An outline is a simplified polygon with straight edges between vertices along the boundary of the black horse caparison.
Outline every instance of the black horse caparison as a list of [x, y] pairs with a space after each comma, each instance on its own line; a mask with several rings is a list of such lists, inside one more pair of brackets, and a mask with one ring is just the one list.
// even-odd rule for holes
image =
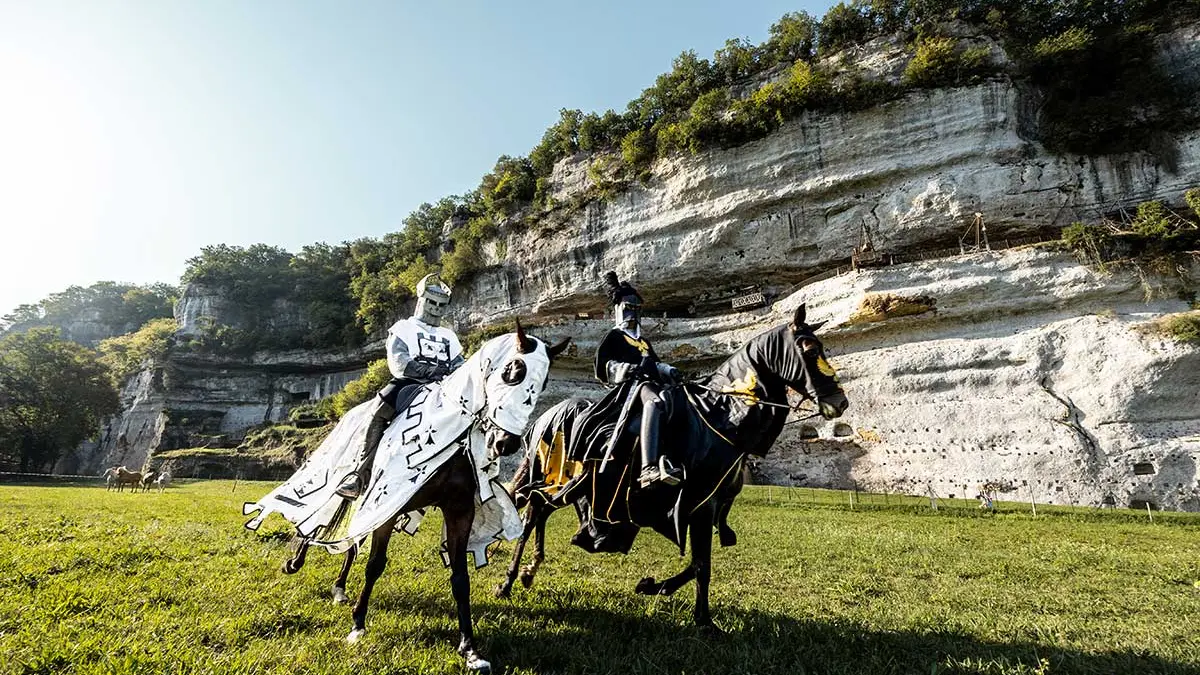
[[[787, 393], [790, 389], [817, 403], [820, 414], [829, 420], [841, 416], [849, 402], [824, 354], [824, 346], [814, 333], [824, 323], [806, 324], [806, 308], [800, 305], [789, 322], [760, 334], [746, 343], [692, 393], [731, 412], [723, 426], [701, 416], [693, 405], [684, 406], [675, 417], [680, 419], [662, 433], [664, 449], [675, 457], [702, 456], [725, 460], [694, 465], [683, 485], [683, 504], [696, 504], [686, 519], [691, 549], [690, 563], [682, 572], [662, 581], [644, 577], [634, 591], [647, 595], [670, 595], [690, 581], [696, 580], [695, 622], [700, 627], [716, 630], [711, 618], [708, 600], [711, 569], [712, 535], [715, 527], [723, 547], [736, 544], [736, 534], [726, 523], [729, 511], [742, 486], [741, 461], [747, 453], [763, 457], [781, 434], [789, 411]], [[536, 452], [530, 451], [518, 468], [513, 487], [517, 504], [527, 503], [522, 537], [517, 541], [506, 579], [495, 590], [496, 597], [508, 597], [518, 573], [525, 588], [531, 586], [537, 570], [544, 558], [544, 527], [550, 513], [569, 504], [575, 505], [583, 525], [587, 501], [598, 462], [585, 462], [583, 472], [551, 495], [537, 489], [547, 481]], [[573, 421], [589, 407], [583, 399], [568, 399], [546, 412], [532, 427], [533, 433]], [[530, 535], [535, 534], [536, 551], [531, 566], [519, 567], [524, 547]], [[660, 523], [650, 525], [671, 539]], [[713, 475], [711, 471], [727, 467], [722, 475]], [[526, 438], [527, 445], [538, 440]]]
[[[395, 515], [372, 531], [369, 556], [366, 563], [364, 584], [352, 611], [353, 629], [346, 640], [356, 643], [365, 633], [365, 623], [370, 599], [374, 586], [386, 567], [387, 551], [396, 523], [403, 514], [432, 507], [440, 508], [444, 519], [446, 554], [451, 572], [450, 581], [452, 594], [456, 604], [460, 640], [458, 651], [465, 659], [468, 670], [481, 673], [489, 673], [492, 665], [480, 656], [475, 647], [470, 601], [470, 579], [468, 570], [467, 547], [475, 514], [475, 503], [477, 495], [476, 472], [466, 451], [462, 450], [441, 465], [404, 506]], [[495, 425], [490, 425], [486, 434], [486, 444], [491, 458], [514, 454], [521, 446], [521, 435], [511, 433]], [[344, 587], [356, 553], [356, 547], [347, 551], [341, 571], [334, 586], [334, 602], [349, 602]], [[301, 540], [296, 554], [282, 565], [284, 573], [292, 574], [300, 570], [305, 561], [310, 540]], [[526, 337], [518, 321], [517, 333], [522, 355], [537, 349], [539, 340]], [[545, 349], [551, 361], [567, 347], [568, 339]], [[539, 393], [544, 382], [536, 388]]]

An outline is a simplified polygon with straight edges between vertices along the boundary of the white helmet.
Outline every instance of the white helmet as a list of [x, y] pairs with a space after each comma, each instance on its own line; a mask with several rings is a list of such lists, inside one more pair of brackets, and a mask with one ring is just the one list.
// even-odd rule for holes
[[416, 286], [416, 295], [417, 301], [413, 317], [427, 324], [438, 326], [450, 302], [451, 290], [436, 274], [429, 274], [422, 278]]

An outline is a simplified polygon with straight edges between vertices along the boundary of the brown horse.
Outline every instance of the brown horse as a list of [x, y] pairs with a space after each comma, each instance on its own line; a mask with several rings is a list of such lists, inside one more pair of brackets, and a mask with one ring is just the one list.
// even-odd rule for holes
[[[608, 439], [588, 431], [589, 401], [571, 398], [548, 410], [535, 424], [527, 441], [528, 451], [514, 478], [513, 490], [516, 503], [527, 503], [522, 537], [518, 540], [506, 578], [495, 590], [496, 597], [507, 597], [519, 572], [523, 586], [529, 587], [544, 556], [544, 527], [551, 512], [569, 504], [575, 506], [581, 525], [571, 542], [590, 552], [627, 552], [641, 526], [651, 527], [679, 545], [681, 555], [690, 539], [692, 561], [681, 573], [659, 582], [650, 576], [639, 581], [634, 592], [647, 595], [670, 595], [690, 581], [696, 580], [695, 624], [716, 631], [710, 615], [708, 597], [711, 568], [712, 535], [715, 528], [724, 547], [736, 544], [736, 535], [727, 522], [728, 513], [742, 486], [742, 468], [746, 454], [764, 456], [782, 431], [790, 409], [787, 393], [789, 389], [818, 404], [816, 414], [830, 419], [841, 416], [849, 403], [814, 331], [823, 324], [807, 324], [805, 305], [799, 306], [790, 322], [754, 337], [709, 376], [697, 383], [671, 384], [663, 392], [672, 397], [677, 411], [663, 426], [664, 449], [687, 467], [687, 478], [676, 492], [627, 486], [624, 475], [637, 475], [637, 467], [631, 472], [604, 473], [603, 458], [588, 452], [583, 462], [573, 462], [561, 436], [578, 435], [584, 447], [608, 446]], [[628, 494], [625, 504], [614, 502], [601, 517], [596, 504], [598, 484], [606, 494]], [[530, 534], [536, 534], [536, 551], [531, 566], [519, 567], [524, 546]], [[615, 482], [605, 476], [622, 476]], [[673, 513], [687, 514], [677, 520]]]
[[109, 468], [104, 474], [107, 485], [106, 489], [111, 490], [115, 484], [117, 491], [121, 493], [126, 485], [131, 486], [131, 491], [135, 491], [142, 483], [144, 475], [140, 472], [134, 472], [130, 471], [123, 466]]
[[[473, 522], [478, 491], [476, 472], [467, 450], [463, 448], [438, 467], [409, 500], [388, 520], [373, 530], [364, 584], [352, 612], [353, 629], [346, 639], [352, 643], [360, 640], [366, 632], [365, 622], [372, 590], [386, 567], [388, 546], [398, 520], [403, 514], [431, 507], [440, 507], [445, 523], [445, 550], [451, 572], [450, 585], [456, 604], [460, 639], [458, 650], [470, 671], [488, 673], [492, 666], [479, 655], [475, 647], [471, 614], [467, 550]], [[516, 336], [502, 336], [486, 343], [460, 370], [486, 368], [486, 407], [476, 423], [484, 426], [487, 451], [491, 459], [516, 452], [521, 447], [521, 433], [527, 425], [549, 372], [549, 362], [567, 346], [566, 341], [548, 348], [540, 340], [526, 336], [518, 323]], [[346, 601], [345, 583], [357, 549], [352, 547], [346, 554], [342, 569], [334, 588], [335, 601]], [[290, 574], [299, 570], [304, 562], [311, 540], [300, 539], [297, 553], [284, 564], [283, 571]], [[511, 396], [505, 389], [520, 392], [520, 396]], [[462, 396], [474, 395], [463, 389]]]

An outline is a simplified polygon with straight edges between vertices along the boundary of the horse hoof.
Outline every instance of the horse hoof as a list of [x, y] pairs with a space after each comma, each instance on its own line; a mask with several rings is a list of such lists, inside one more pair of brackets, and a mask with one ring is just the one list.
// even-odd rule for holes
[[661, 591], [661, 585], [657, 583], [654, 577], [645, 577], [638, 582], [635, 588], [635, 593], [643, 595], [658, 595]]
[[511, 594], [511, 588], [508, 584], [502, 583], [496, 586], [494, 590], [494, 596], [499, 599], [508, 599]]
[[534, 575], [531, 571], [523, 570], [520, 576], [520, 581], [524, 588], [529, 589], [532, 585], [534, 581]]
[[300, 569], [292, 566], [291, 561], [287, 561], [283, 563], [281, 568], [282, 572], [286, 575], [290, 575], [295, 574]]
[[355, 629], [350, 632], [346, 639], [347, 643], [354, 644], [358, 642], [364, 637], [366, 632], [364, 627], [363, 629]]
[[721, 629], [713, 622], [709, 621], [698, 625], [700, 632], [710, 638], [716, 638], [725, 636], [726, 632]]
[[334, 588], [332, 592], [333, 602], [334, 604], [341, 605], [350, 604], [350, 599], [343, 589], [338, 588]]
[[729, 529], [720, 531], [719, 536], [720, 545], [724, 547], [736, 546], [737, 542], [737, 535], [733, 530]]
[[468, 672], [479, 673], [482, 675], [490, 675], [491, 671], [491, 664], [474, 653], [470, 653], [466, 659], [466, 664]]

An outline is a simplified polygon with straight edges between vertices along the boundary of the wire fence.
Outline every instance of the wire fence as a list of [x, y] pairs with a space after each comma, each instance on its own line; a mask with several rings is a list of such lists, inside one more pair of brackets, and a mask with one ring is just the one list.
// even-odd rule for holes
[[[888, 510], [935, 513], [946, 516], [977, 517], [1016, 515], [1036, 518], [1061, 516], [1114, 518], [1200, 527], [1200, 513], [1155, 510], [1148, 503], [1144, 509], [1120, 508], [1114, 506], [1076, 506], [1011, 500], [943, 497], [930, 493], [926, 495], [770, 485], [746, 485], [738, 502], [762, 504], [769, 506], [832, 509], [850, 511]], [[0, 483], [49, 486], [104, 487], [106, 483], [103, 476], [93, 475], [0, 472]], [[240, 475], [208, 478], [198, 477], [173, 478], [171, 486], [211, 482], [231, 483], [231, 492], [242, 486], [279, 484], [290, 475], [263, 475], [248, 479]]]
[[1146, 504], [1144, 509], [1109, 506], [1087, 506], [1054, 504], [1004, 499], [956, 498], [944, 497], [930, 493], [924, 495], [768, 485], [749, 485], [744, 488], [741, 499], [774, 506], [789, 506], [846, 510], [901, 510], [909, 512], [936, 512], [944, 515], [974, 517], [993, 515], [1022, 515], [1030, 517], [1065, 516], [1113, 516], [1146, 521], [1200, 526], [1200, 513], [1158, 510]]

